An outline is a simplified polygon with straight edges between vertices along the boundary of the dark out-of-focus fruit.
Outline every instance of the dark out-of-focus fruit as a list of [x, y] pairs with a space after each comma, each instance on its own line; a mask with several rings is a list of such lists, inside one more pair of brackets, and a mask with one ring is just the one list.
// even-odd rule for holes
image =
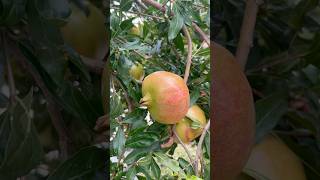
[[211, 100], [213, 103], [211, 107], [211, 116], [213, 131], [214, 133], [211, 139], [211, 147], [213, 154], [213, 170], [212, 175], [214, 180], [234, 180], [240, 173], [248, 160], [254, 141], [255, 119], [254, 101], [253, 100], [251, 89], [245, 75], [236, 61], [233, 55], [225, 48], [211, 41], [212, 75], [212, 90]]
[[78, 7], [72, 3], [70, 4], [72, 12], [67, 20], [67, 24], [62, 27], [61, 30], [64, 40], [80, 54], [87, 57], [95, 59], [102, 60], [106, 54], [108, 50], [107, 37], [107, 29], [105, 24], [106, 20], [105, 15], [96, 7], [88, 2], [89, 16], [85, 16], [87, 14]]

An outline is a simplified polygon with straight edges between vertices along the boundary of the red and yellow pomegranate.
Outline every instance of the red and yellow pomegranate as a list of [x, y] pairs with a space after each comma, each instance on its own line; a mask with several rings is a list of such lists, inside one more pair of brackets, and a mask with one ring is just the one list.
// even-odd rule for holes
[[[175, 129], [176, 132], [178, 137], [180, 138], [182, 142], [187, 144], [189, 143], [201, 135], [204, 127], [205, 127], [206, 123], [206, 119], [204, 111], [197, 105], [192, 105], [194, 106], [190, 107], [186, 115], [181, 121], [176, 124]], [[192, 127], [192, 124], [195, 120], [197, 122], [196, 124], [200, 126], [198, 127]]]
[[211, 139], [211, 143], [213, 154], [213, 180], [234, 180], [242, 170], [248, 160], [254, 141], [255, 119], [254, 103], [252, 95], [251, 89], [245, 75], [236, 61], [233, 55], [227, 50], [221, 46], [211, 41], [212, 73], [212, 91], [211, 100], [213, 103], [211, 107], [211, 118], [213, 122], [213, 134]]
[[183, 79], [179, 76], [173, 73], [164, 71], [158, 71], [149, 75], [143, 80], [142, 85], [142, 93], [143, 97], [140, 101], [141, 105], [147, 106], [148, 109], [152, 118], [156, 121], [163, 124], [174, 124], [178, 122], [184, 118], [188, 110], [190, 101], [189, 92], [188, 88]]

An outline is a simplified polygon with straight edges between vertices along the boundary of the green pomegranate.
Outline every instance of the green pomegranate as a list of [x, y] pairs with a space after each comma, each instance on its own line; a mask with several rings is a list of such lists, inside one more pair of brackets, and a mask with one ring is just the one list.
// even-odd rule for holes
[[129, 73], [131, 77], [138, 81], [142, 81], [144, 77], [144, 70], [142, 65], [140, 64], [136, 64], [134, 65], [130, 68]]
[[107, 35], [107, 29], [105, 25], [106, 19], [102, 12], [92, 4], [88, 2], [89, 16], [86, 16], [85, 12], [72, 3], [70, 4], [72, 12], [68, 19], [68, 23], [64, 26], [61, 29], [62, 34], [65, 41], [71, 46], [80, 54], [87, 57], [95, 59], [102, 60], [106, 54], [108, 50]]
[[[204, 127], [206, 124], [206, 119], [204, 111], [197, 105], [192, 105], [194, 106], [190, 107], [186, 115], [181, 121], [176, 124], [175, 130], [178, 136], [181, 140], [182, 142], [187, 144], [188, 143], [192, 141], [201, 135]], [[192, 127], [193, 122], [197, 122], [195, 127]]]
[[164, 71], [158, 71], [149, 75], [143, 80], [142, 85], [142, 93], [143, 97], [140, 101], [141, 105], [147, 106], [148, 109], [152, 118], [156, 121], [163, 124], [174, 124], [178, 122], [184, 118], [187, 113], [189, 106], [190, 97], [188, 88], [183, 79], [179, 76], [173, 73]]

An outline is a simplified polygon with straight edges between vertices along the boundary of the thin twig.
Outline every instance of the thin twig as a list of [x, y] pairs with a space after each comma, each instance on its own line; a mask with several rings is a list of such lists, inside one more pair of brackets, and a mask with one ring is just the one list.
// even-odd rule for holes
[[123, 89], [125, 99], [127, 103], [128, 109], [129, 114], [131, 111], [132, 113], [132, 111], [134, 107], [134, 105], [133, 105], [131, 100], [125, 88], [120, 80], [114, 75], [113, 76], [112, 74], [113, 78], [121, 88], [122, 89]]
[[197, 33], [199, 34], [203, 41], [204, 40], [207, 44], [209, 47], [210, 45], [210, 39], [208, 37], [196, 23], [192, 22], [192, 25]]
[[172, 129], [175, 136], [183, 148], [187, 154], [189, 158], [191, 165], [195, 171], [194, 167], [195, 168], [192, 162], [194, 162], [194, 160], [193, 160], [190, 152], [180, 138], [177, 134], [175, 130], [176, 126], [176, 123], [173, 127], [173, 129]]
[[238, 47], [236, 53], [236, 58], [244, 71], [247, 61], [250, 50], [253, 45], [253, 35], [255, 27], [259, 4], [258, 5], [257, 0], [247, 0], [246, 2], [246, 6], [243, 19], [240, 35], [240, 39], [238, 45]]
[[[195, 169], [196, 167], [195, 172], [197, 177], [198, 175], [198, 161], [199, 157], [200, 159], [203, 157], [200, 157], [202, 150], [202, 144], [203, 144], [206, 133], [210, 126], [210, 120], [209, 120], [206, 125], [205, 128], [204, 128], [199, 140], [196, 152], [196, 156]], [[202, 166], [203, 168], [203, 163]]]
[[190, 72], [191, 65], [192, 61], [192, 42], [191, 37], [188, 30], [186, 26], [184, 25], [182, 29], [187, 39], [188, 48], [188, 52], [187, 56], [186, 65], [185, 71], [184, 78], [185, 83], [187, 83]]

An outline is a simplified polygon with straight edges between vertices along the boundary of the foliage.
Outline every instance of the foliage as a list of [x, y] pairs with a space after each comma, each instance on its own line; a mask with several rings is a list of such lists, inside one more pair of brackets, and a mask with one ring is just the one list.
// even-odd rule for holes
[[[320, 94], [319, 87], [320, 83], [319, 48], [320, 8], [318, 0], [296, 0], [288, 1], [268, 0], [259, 9], [254, 37], [254, 44], [251, 50], [246, 68], [246, 73], [254, 92], [256, 104], [257, 123], [256, 136], [256, 141], [259, 142], [263, 136], [269, 133], [274, 133], [280, 136], [295, 153], [301, 158], [305, 168], [308, 179], [320, 179], [320, 122], [319, 115], [320, 109], [319, 100]], [[213, 5], [213, 14], [212, 21], [213, 33], [212, 39], [227, 47], [234, 53], [239, 37], [239, 32], [242, 20], [245, 2], [229, 0], [228, 1], [216, 0]]]
[[[23, 176], [29, 179], [46, 179], [49, 175], [51, 179], [89, 179], [105, 177], [103, 170], [107, 165], [108, 158], [104, 157], [108, 153], [105, 146], [106, 136], [102, 142], [96, 140], [100, 133], [93, 131], [97, 118], [104, 115], [101, 94], [101, 76], [90, 72], [83, 62], [79, 54], [63, 40], [59, 29], [68, 21], [67, 19], [72, 11], [70, 7], [70, 2], [66, 0], [51, 0], [47, 1], [29, 0], [22, 0], [14, 1], [0, 0], [0, 21], [1, 45], [0, 52], [0, 134], [0, 179], [16, 179]], [[83, 0], [73, 0], [78, 6], [85, 10]], [[67, 141], [67, 150], [63, 150], [62, 145]], [[101, 7], [102, 1], [95, 1], [94, 3]], [[55, 155], [58, 149], [59, 154]]]
[[[112, 2], [110, 22], [111, 32], [110, 58], [112, 72], [111, 75], [111, 99], [111, 140], [112, 146], [110, 154], [111, 158], [111, 163], [110, 174], [111, 178], [118, 179], [125, 176], [129, 179], [133, 179], [136, 175], [139, 179], [179, 179], [189, 177], [189, 179], [196, 179], [196, 177], [190, 177], [195, 173], [190, 170], [190, 164], [189, 159], [185, 155], [179, 159], [172, 156], [176, 149], [176, 145], [163, 149], [159, 146], [166, 141], [170, 135], [167, 126], [155, 122], [150, 118], [146, 109], [139, 108], [139, 101], [141, 98], [141, 84], [128, 75], [131, 66], [138, 63], [144, 65], [145, 75], [161, 70], [170, 71], [183, 77], [185, 70], [187, 53], [186, 42], [181, 30], [182, 26], [186, 24], [192, 37], [193, 50], [192, 53], [193, 57], [189, 80], [187, 84], [191, 95], [191, 100], [192, 104], [196, 103], [202, 107], [206, 113], [206, 117], [209, 117], [209, 95], [210, 68], [209, 49], [201, 47], [202, 41], [194, 31], [191, 26], [191, 21], [197, 22], [203, 30], [208, 31], [209, 10], [209, 1], [191, 0], [193, 1], [177, 0], [172, 6], [172, 11], [176, 14], [172, 18], [169, 10], [164, 15], [161, 11], [149, 6], [145, 9], [134, 1], [128, 1], [121, 0]], [[207, 148], [203, 148], [205, 154], [205, 159], [209, 160], [210, 154]], [[171, 9], [169, 1], [166, 1], [166, 9]], [[205, 142], [206, 147], [209, 146], [208, 135]], [[209, 172], [205, 171], [205, 176], [207, 180]], [[206, 168], [210, 162], [206, 162]]]

